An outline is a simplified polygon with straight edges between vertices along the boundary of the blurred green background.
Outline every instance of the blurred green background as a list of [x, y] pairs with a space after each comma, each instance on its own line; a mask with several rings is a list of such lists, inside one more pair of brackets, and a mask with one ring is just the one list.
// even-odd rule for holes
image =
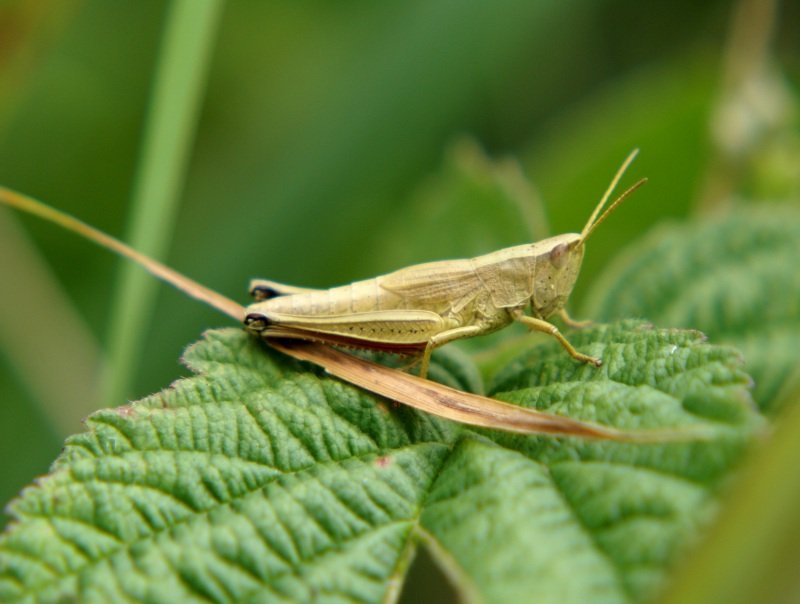
[[[248, 279], [258, 276], [321, 288], [384, 272], [411, 261], [477, 253], [462, 241], [464, 227], [424, 229], [426, 198], [446, 184], [451, 164], [484, 153], [493, 158], [516, 157], [533, 185], [531, 200], [544, 199], [551, 232], [579, 231], [622, 159], [634, 146], [643, 149], [626, 182], [647, 174], [651, 183], [593, 237], [575, 300], [619, 248], [663, 219], [701, 211], [730, 166], [711, 130], [728, 78], [733, 15], [738, 4], [728, 2], [465, 0], [410, 0], [402, 3], [238, 0], [223, 5], [207, 69], [207, 80], [167, 257], [168, 264], [228, 296], [245, 302]], [[159, 0], [114, 1], [32, 0], [0, 3], [0, 182], [67, 211], [112, 234], [125, 238], [151, 91], [170, 3]], [[141, 328], [145, 343], [124, 399], [101, 400], [98, 362], [109, 336], [113, 294], [121, 261], [54, 226], [2, 211], [0, 225], [0, 500], [6, 501], [50, 465], [66, 435], [80, 430], [80, 419], [99, 406], [121, 404], [162, 388], [186, 372], [178, 362], [182, 349], [206, 329], [231, 322], [167, 287], [159, 287], [156, 307]], [[780, 5], [767, 35], [770, 61], [779, 66], [787, 92], [795, 88], [800, 75], [799, 5]], [[774, 179], [776, 196], [797, 185], [791, 167]], [[509, 228], [504, 246], [524, 242], [524, 231]], [[790, 120], [794, 107], [778, 109], [779, 119]]]

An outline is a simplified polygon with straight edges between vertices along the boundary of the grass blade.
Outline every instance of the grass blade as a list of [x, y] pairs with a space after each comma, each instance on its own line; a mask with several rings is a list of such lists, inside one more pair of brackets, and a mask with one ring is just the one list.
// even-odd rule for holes
[[[150, 110], [145, 129], [140, 163], [135, 184], [127, 239], [133, 247], [154, 258], [162, 258], [168, 245], [177, 214], [177, 205], [200, 106], [208, 63], [222, 6], [221, 0], [175, 0], [169, 11], [156, 72]], [[120, 401], [128, 395], [147, 333], [146, 324], [155, 300], [156, 282], [135, 267], [125, 265], [115, 294], [111, 314], [109, 363], [102, 390], [103, 401]]]

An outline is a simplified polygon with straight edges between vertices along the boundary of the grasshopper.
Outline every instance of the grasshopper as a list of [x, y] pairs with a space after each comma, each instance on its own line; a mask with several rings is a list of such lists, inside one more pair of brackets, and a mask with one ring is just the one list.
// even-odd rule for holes
[[[471, 259], [434, 262], [412, 266], [379, 277], [327, 290], [306, 289], [266, 280], [253, 280], [249, 288], [256, 301], [246, 308], [77, 219], [26, 196], [0, 186], [0, 202], [51, 221], [137, 263], [157, 277], [242, 323], [248, 331], [259, 335], [269, 345], [290, 356], [320, 365], [329, 373], [376, 394], [458, 422], [528, 434], [547, 433], [636, 442], [656, 442], [684, 436], [671, 433], [629, 433], [513, 405], [460, 391], [360, 359], [325, 346], [329, 344], [418, 355], [421, 378], [426, 375], [432, 350], [453, 340], [489, 333], [516, 321], [555, 337], [573, 358], [599, 367], [601, 360], [578, 352], [547, 318], [557, 313], [570, 326], [584, 325], [571, 319], [564, 308], [576, 280], [589, 236], [646, 178], [631, 186], [603, 211], [612, 192], [636, 154], [634, 150], [623, 163], [580, 234], [563, 234], [535, 243], [513, 247]], [[523, 314], [529, 304], [531, 316]]]
[[[420, 362], [419, 376], [426, 377], [432, 350], [457, 339], [489, 334], [516, 321], [555, 338], [573, 359], [600, 367], [601, 360], [577, 351], [548, 318], [557, 314], [568, 326], [581, 327], [588, 323], [572, 320], [564, 309], [578, 276], [587, 240], [599, 225], [634, 191], [647, 181], [642, 178], [602, 211], [621, 177], [638, 152], [634, 150], [622, 164], [581, 232], [558, 235], [538, 242], [507, 248], [471, 259], [449, 260], [413, 265], [385, 275], [326, 290], [301, 288], [263, 279], [252, 280], [249, 293], [257, 301], [245, 308], [86, 224], [32, 199], [0, 187], [0, 201], [64, 226], [136, 262], [158, 277], [196, 298], [243, 322], [245, 329], [266, 339], [297, 339], [358, 348], [416, 355]], [[529, 305], [532, 314], [523, 313]]]
[[[579, 327], [588, 324], [570, 319], [565, 306], [577, 279], [584, 254], [586, 240], [603, 220], [636, 189], [647, 181], [642, 179], [628, 189], [600, 214], [622, 175], [637, 153], [636, 149], [627, 157], [581, 232], [558, 235], [538, 242], [507, 248], [470, 259], [449, 260], [413, 265], [385, 275], [326, 290], [307, 289], [259, 279], [251, 281], [250, 292], [257, 302], [247, 307], [244, 325], [247, 330], [263, 337], [301, 339], [360, 348], [421, 355], [419, 376], [426, 377], [432, 350], [455, 340], [488, 334], [516, 322], [554, 337], [573, 359], [600, 367], [601, 360], [577, 351], [548, 318], [556, 314], [568, 326]], [[530, 315], [525, 314], [526, 307], [530, 307]]]

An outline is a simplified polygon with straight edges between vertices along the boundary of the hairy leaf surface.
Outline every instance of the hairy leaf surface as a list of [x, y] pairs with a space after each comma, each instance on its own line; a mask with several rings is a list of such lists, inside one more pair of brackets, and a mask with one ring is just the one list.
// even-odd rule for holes
[[277, 354], [237, 329], [210, 331], [184, 355], [195, 375], [141, 401], [90, 416], [85, 433], [71, 438], [50, 472], [8, 506], [14, 520], [0, 539], [0, 600], [6, 602], [113, 601], [150, 602], [381, 602], [396, 599], [415, 548], [426, 544], [462, 593], [482, 601], [599, 602], [637, 601], [654, 592], [678, 555], [692, 541], [714, 511], [716, 490], [760, 422], [748, 395], [748, 380], [734, 351], [708, 345], [695, 332], [655, 330], [644, 324], [629, 322], [575, 333], [576, 345], [607, 360], [602, 370], [579, 366], [553, 345], [538, 346], [510, 365], [492, 388], [501, 399], [626, 428], [703, 428], [705, 440], [644, 445], [606, 443], [471, 430], [377, 398]]

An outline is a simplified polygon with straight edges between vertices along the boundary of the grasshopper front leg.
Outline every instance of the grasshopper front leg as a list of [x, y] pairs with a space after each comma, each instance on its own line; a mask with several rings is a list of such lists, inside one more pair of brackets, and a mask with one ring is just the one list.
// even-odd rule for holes
[[562, 308], [558, 313], [559, 318], [561, 319], [564, 324], [571, 328], [578, 329], [582, 329], [591, 326], [593, 322], [590, 320], [576, 320], [569, 316], [568, 312]]
[[513, 318], [517, 321], [522, 323], [532, 330], [554, 336], [571, 357], [581, 362], [593, 364], [595, 367], [599, 367], [603, 364], [600, 359], [578, 352], [561, 333], [556, 326], [544, 320], [525, 315], [521, 310], [517, 310], [512, 313]]

